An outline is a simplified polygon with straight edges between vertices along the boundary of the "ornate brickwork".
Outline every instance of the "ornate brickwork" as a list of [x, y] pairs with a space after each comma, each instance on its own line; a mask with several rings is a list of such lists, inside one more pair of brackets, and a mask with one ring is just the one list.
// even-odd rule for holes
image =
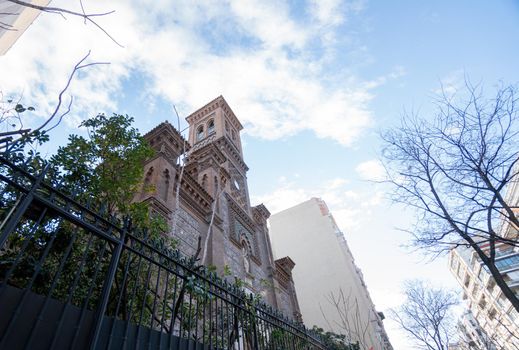
[[[149, 201], [154, 211], [165, 217], [175, 228], [171, 228], [170, 233], [178, 242], [178, 247], [185, 255], [192, 256], [197, 250], [199, 240], [205, 257], [204, 264], [216, 266], [220, 273], [230, 268], [231, 273], [230, 280], [241, 279], [250, 292], [261, 294], [267, 302], [293, 316], [297, 317], [298, 311], [291, 274], [291, 260], [274, 261], [271, 248], [266, 221], [270, 214], [264, 206], [250, 207], [246, 174], [248, 168], [243, 159], [239, 132], [243, 127], [221, 95], [186, 118], [190, 126], [188, 143], [168, 122], [161, 124], [144, 136], [156, 151], [156, 155], [146, 163], [143, 191], [135, 199]], [[187, 151], [183, 170], [178, 159], [183, 149]], [[150, 193], [145, 191], [146, 186], [154, 189]], [[180, 194], [176, 194], [176, 188], [180, 188]]]
[[192, 256], [195, 252], [197, 248], [198, 241], [198, 237], [205, 234], [202, 229], [202, 226], [198, 220], [181, 207], [179, 209], [177, 222], [176, 227], [176, 231], [171, 232], [178, 241], [178, 247], [185, 255]]

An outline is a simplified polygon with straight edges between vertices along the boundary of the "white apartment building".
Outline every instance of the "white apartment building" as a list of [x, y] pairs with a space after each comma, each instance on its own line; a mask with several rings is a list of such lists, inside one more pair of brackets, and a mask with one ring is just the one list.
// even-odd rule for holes
[[338, 227], [325, 202], [319, 198], [314, 198], [271, 216], [269, 220], [272, 245], [275, 257], [290, 256], [295, 263], [292, 273], [303, 320], [307, 326], [317, 325], [327, 331], [346, 335], [350, 342], [360, 342], [361, 349], [388, 350], [392, 349], [382, 322], [384, 315], [376, 311], [369, 294], [361, 272], [357, 266], [343, 234]]
[[[479, 325], [497, 347], [497, 349], [514, 350], [519, 349], [519, 316], [511, 304], [504, 296], [492, 277], [476, 256], [475, 252], [471, 248], [460, 247], [451, 251], [449, 258], [449, 265], [450, 269], [464, 290], [463, 296], [468, 302], [468, 308]], [[500, 249], [497, 254], [496, 265], [500, 270], [508, 284], [519, 295], [519, 249], [508, 246], [501, 245]]]
[[480, 326], [478, 322], [470, 310], [466, 310], [460, 318], [458, 322], [458, 332], [459, 336], [458, 347], [461, 350], [497, 350], [494, 342]]
[[[498, 349], [519, 349], [519, 315], [503, 294], [488, 270], [482, 263], [473, 249], [466, 247], [459, 247], [450, 251], [449, 260], [449, 268], [464, 290], [463, 298], [468, 301], [468, 308], [472, 314], [474, 319]], [[498, 241], [495, 246], [496, 257], [495, 264], [510, 288], [519, 296], [519, 248]], [[512, 207], [519, 207], [519, 181], [515, 180], [509, 183], [506, 195], [506, 201]], [[501, 222], [499, 235], [508, 239], [519, 241], [519, 230], [514, 226], [505, 222]], [[488, 243], [480, 245], [483, 249], [487, 249]]]

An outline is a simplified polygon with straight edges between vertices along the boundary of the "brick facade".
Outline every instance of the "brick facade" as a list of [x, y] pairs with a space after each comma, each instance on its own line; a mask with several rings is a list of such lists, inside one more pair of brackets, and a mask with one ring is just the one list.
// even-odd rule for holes
[[[240, 135], [242, 125], [221, 95], [186, 118], [189, 124], [189, 139], [185, 140], [179, 132], [168, 122], [162, 123], [146, 134], [145, 138], [157, 153], [144, 165], [145, 175], [143, 191], [135, 198], [139, 201], [148, 201], [153, 211], [166, 219], [171, 227], [169, 234], [178, 241], [178, 247], [186, 256], [193, 256], [200, 244], [201, 252], [199, 256], [203, 264], [215, 266], [221, 275], [226, 270], [231, 270], [230, 280], [241, 279], [248, 291], [261, 294], [266, 302], [293, 318], [301, 320], [292, 275], [293, 261], [288, 257], [274, 261], [266, 221], [271, 213], [261, 204], [251, 208], [246, 174], [249, 169], [243, 159]], [[186, 154], [184, 166], [177, 159]]]

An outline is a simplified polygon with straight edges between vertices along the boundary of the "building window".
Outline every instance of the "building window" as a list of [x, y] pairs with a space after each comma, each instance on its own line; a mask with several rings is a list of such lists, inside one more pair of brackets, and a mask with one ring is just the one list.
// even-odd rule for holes
[[208, 123], [207, 130], [208, 135], [210, 135], [215, 132], [215, 126], [214, 119], [210, 119]]
[[201, 140], [204, 138], [204, 128], [202, 124], [201, 126], [199, 126], [196, 132], [196, 141], [200, 141]]
[[234, 142], [236, 139], [236, 134], [234, 130], [231, 130], [231, 137]]
[[519, 267], [519, 255], [513, 255], [497, 261], [496, 260], [495, 265], [500, 271], [505, 270], [516, 267]]

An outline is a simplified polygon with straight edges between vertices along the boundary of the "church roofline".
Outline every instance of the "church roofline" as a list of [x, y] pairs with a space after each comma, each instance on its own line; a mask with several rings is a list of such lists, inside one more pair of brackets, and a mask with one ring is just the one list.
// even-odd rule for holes
[[285, 257], [278, 259], [275, 260], [275, 263], [280, 265], [284, 267], [283, 268], [287, 269], [290, 271], [293, 269], [296, 264], [295, 263], [289, 256], [285, 256]]
[[269, 218], [271, 214], [269, 210], [267, 209], [263, 203], [260, 204], [253, 207], [251, 208], [253, 209], [259, 213], [259, 214], [263, 216], [263, 218], [267, 219]]
[[189, 143], [173, 125], [166, 120], [166, 121], [162, 122], [158, 125], [143, 135], [143, 138], [147, 139], [154, 134], [162, 132], [161, 131], [161, 129], [163, 129], [167, 132], [171, 133], [181, 140], [180, 141], [184, 144], [179, 146], [184, 147], [185, 147], [185, 151], [190, 151], [188, 150], [192, 147]]
[[219, 96], [186, 117], [186, 121], [191, 124], [192, 121], [196, 121], [197, 117], [201, 117], [204, 116], [212, 110], [216, 109], [216, 107], [222, 107], [222, 108], [232, 120], [230, 121], [236, 125], [238, 130], [242, 130], [243, 128], [242, 124], [236, 116], [231, 108], [225, 99], [222, 95]]

